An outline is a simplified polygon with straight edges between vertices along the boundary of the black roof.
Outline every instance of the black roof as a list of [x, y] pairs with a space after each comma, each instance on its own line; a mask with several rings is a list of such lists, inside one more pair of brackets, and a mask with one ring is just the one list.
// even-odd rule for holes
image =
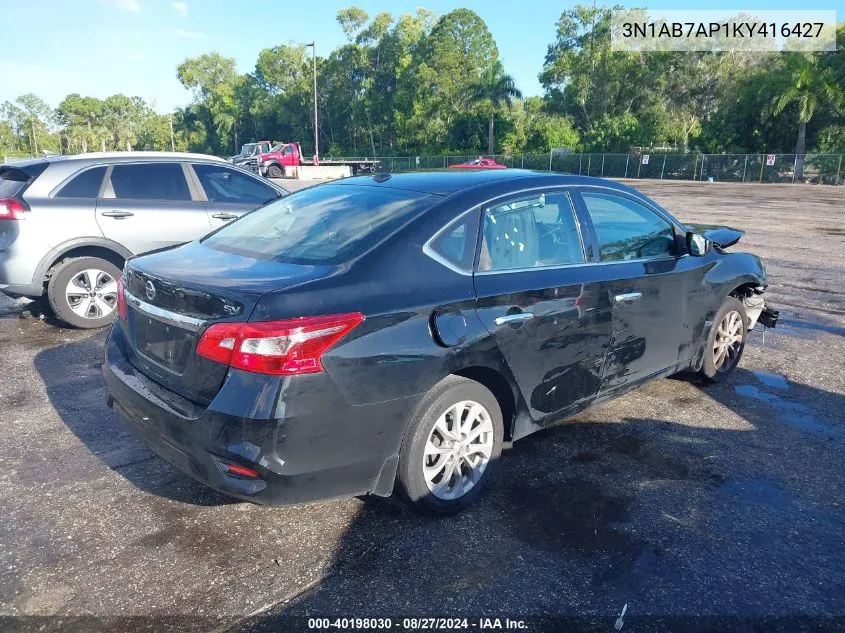
[[445, 169], [439, 170], [389, 173], [352, 177], [333, 181], [333, 184], [344, 185], [374, 186], [441, 195], [448, 195], [458, 191], [484, 184], [526, 178], [542, 181], [549, 180], [549, 184], [562, 185], [599, 185], [626, 191], [634, 191], [629, 187], [618, 182], [592, 177], [567, 175], [558, 173], [516, 169]]

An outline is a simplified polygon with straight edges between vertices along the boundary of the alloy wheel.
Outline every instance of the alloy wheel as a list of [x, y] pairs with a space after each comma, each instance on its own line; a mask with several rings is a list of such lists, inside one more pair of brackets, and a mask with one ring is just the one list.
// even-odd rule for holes
[[98, 269], [86, 269], [79, 272], [70, 279], [65, 290], [65, 296], [68, 304], [72, 311], [80, 317], [88, 319], [99, 319], [110, 314], [115, 310], [117, 303], [117, 284], [114, 278], [106, 272]]
[[489, 463], [493, 451], [494, 439], [493, 423], [489, 411], [478, 402], [467, 400], [456, 403], [440, 416], [435, 423], [426, 442], [423, 464], [424, 476], [429, 491], [436, 497], [443, 500], [454, 500], [467, 494], [480, 480]]
[[713, 359], [715, 368], [721, 372], [730, 370], [738, 361], [743, 341], [744, 327], [743, 318], [738, 311], [729, 311], [723, 318], [718, 325], [713, 347]]

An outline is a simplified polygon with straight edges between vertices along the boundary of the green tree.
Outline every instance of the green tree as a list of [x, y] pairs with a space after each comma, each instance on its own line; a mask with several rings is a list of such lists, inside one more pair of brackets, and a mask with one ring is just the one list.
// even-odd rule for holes
[[58, 135], [51, 133], [55, 123], [55, 113], [52, 108], [38, 96], [32, 93], [28, 93], [17, 98], [14, 104], [8, 102], [4, 104], [6, 115], [16, 133], [24, 142], [21, 148], [26, 148], [33, 156], [38, 155], [40, 151], [56, 151], [59, 147]]
[[487, 68], [483, 72], [480, 82], [474, 85], [472, 91], [473, 96], [477, 101], [486, 103], [489, 107], [488, 122], [488, 154], [492, 155], [495, 153], [494, 120], [495, 112], [505, 106], [510, 107], [514, 99], [522, 99], [522, 94], [516, 85], [512, 76], [506, 73], [501, 62], [497, 59]]
[[480, 82], [483, 75], [498, 58], [498, 51], [494, 40], [483, 20], [475, 13], [467, 9], [458, 9], [442, 16], [414, 50], [413, 61], [407, 75], [403, 77], [402, 93], [397, 100], [397, 109], [405, 113], [401, 118], [403, 134], [410, 149], [436, 148], [441, 149], [471, 147], [465, 133], [466, 127], [457, 125], [459, 119], [465, 119], [475, 105], [470, 88]]
[[772, 84], [777, 92], [764, 112], [764, 117], [781, 114], [789, 107], [793, 107], [798, 128], [796, 146], [795, 177], [803, 180], [803, 166], [806, 149], [806, 136], [807, 126], [821, 106], [836, 107], [842, 102], [842, 86], [837, 83], [832, 70], [821, 66], [817, 57], [802, 53], [783, 53], [781, 67], [776, 70], [772, 77]]
[[177, 67], [177, 77], [184, 87], [192, 92], [196, 108], [194, 113], [203, 120], [205, 130], [211, 136], [206, 141], [206, 146], [209, 151], [220, 152], [229, 147], [237, 150], [237, 134], [238, 106], [235, 96], [239, 86], [244, 80], [236, 71], [234, 59], [223, 57], [219, 53], [214, 52], [187, 59]]
[[[659, 131], [663, 125], [654, 115], [662, 111], [654, 107], [661, 102], [660, 77], [665, 68], [664, 59], [658, 56], [615, 51], [611, 50], [610, 29], [610, 8], [578, 5], [563, 12], [557, 24], [556, 41], [549, 46], [540, 80], [546, 91], [546, 98], [551, 111], [570, 115], [584, 136], [589, 150], [628, 150], [620, 144], [639, 137], [661, 142]], [[611, 125], [613, 130], [599, 129]]]

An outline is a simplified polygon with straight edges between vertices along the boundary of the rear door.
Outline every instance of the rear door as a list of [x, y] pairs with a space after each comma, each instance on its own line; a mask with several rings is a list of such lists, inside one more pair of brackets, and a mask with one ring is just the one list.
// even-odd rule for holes
[[483, 207], [480, 255], [474, 279], [477, 296], [477, 313], [485, 327], [491, 332], [511, 369], [534, 420], [541, 424], [551, 423], [569, 410], [588, 404], [599, 390], [604, 359], [610, 341], [611, 316], [607, 290], [581, 239], [581, 227], [568, 190], [551, 188], [529, 192], [498, 200]]
[[191, 166], [195, 175], [200, 192], [206, 200], [205, 206], [207, 211], [211, 228], [215, 229], [268, 202], [278, 199], [283, 194], [263, 180], [222, 164], [194, 163]]
[[148, 162], [128, 164], [122, 163], [113, 165], [109, 169], [103, 193], [97, 203], [97, 221], [105, 237], [120, 243], [136, 254], [196, 239], [210, 232], [211, 226], [204, 203], [189, 185], [186, 166], [179, 162]]
[[677, 364], [685, 339], [689, 337], [685, 327], [690, 293], [697, 273], [681, 250], [674, 225], [658, 211], [634, 196], [620, 191], [596, 188], [581, 188], [579, 193], [588, 216], [607, 282], [613, 316], [613, 332], [601, 390], [608, 392], [640, 382]]

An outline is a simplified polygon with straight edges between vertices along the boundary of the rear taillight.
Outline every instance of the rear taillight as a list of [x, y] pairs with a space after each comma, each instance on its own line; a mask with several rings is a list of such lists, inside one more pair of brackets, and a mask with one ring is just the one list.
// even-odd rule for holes
[[24, 213], [27, 211], [25, 205], [19, 201], [13, 198], [4, 198], [0, 200], [0, 220], [19, 220], [24, 219]]
[[119, 316], [122, 320], [127, 320], [128, 315], [125, 292], [125, 280], [122, 274], [117, 281], [117, 309]]
[[321, 356], [349, 332], [365, 319], [361, 313], [344, 314], [266, 322], [214, 324], [205, 331], [198, 342], [196, 352], [202, 357], [236, 368], [259, 373], [279, 375], [291, 375], [321, 372], [323, 368], [321, 361]]

